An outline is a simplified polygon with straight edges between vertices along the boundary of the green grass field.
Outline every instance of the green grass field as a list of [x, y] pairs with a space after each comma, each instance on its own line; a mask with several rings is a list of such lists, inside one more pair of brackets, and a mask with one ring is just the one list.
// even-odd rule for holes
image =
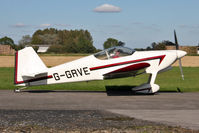
[[[181, 78], [180, 71], [178, 67], [175, 67], [171, 70], [160, 74], [159, 73], [157, 78], [156, 79], [156, 83], [160, 85], [160, 91], [176, 91], [178, 87], [180, 90], [184, 92], [188, 92], [199, 91], [199, 67], [184, 67], [183, 69], [185, 77], [185, 78], [184, 82]], [[143, 74], [135, 77], [123, 78], [110, 80], [98, 81], [83, 82], [75, 83], [58, 84], [54, 85], [40, 86], [29, 87], [28, 89], [37, 89], [42, 90], [40, 89], [49, 90], [77, 90], [98, 91], [105, 91], [107, 87], [115, 86], [116, 88], [119, 86], [123, 87], [124, 86], [134, 86], [147, 82], [148, 76], [147, 74]], [[16, 88], [13, 83], [14, 77], [14, 68], [0, 68], [0, 89], [12, 89]]]

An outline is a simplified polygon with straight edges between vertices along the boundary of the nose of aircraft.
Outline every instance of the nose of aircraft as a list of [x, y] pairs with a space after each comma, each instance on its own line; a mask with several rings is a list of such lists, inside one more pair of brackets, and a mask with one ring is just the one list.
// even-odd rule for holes
[[181, 50], [177, 50], [177, 57], [178, 59], [181, 58], [187, 54], [187, 52]]

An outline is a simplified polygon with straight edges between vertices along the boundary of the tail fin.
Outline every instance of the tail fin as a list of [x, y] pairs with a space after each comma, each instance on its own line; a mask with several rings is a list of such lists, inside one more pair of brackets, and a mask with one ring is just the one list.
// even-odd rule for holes
[[43, 62], [37, 54], [32, 47], [27, 47], [23, 49], [16, 52], [15, 57], [15, 70], [14, 83], [17, 84], [22, 84], [27, 83], [24, 81], [29, 81], [26, 79], [31, 79], [37, 75], [39, 74], [46, 73], [47, 73], [47, 68]]

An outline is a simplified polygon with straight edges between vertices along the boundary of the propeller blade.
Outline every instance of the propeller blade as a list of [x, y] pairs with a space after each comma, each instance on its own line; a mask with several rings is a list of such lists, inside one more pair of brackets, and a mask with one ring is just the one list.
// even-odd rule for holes
[[178, 39], [177, 41], [176, 31], [174, 29], [174, 37], [176, 46], [176, 50], [180, 49], [179, 48]]
[[[176, 47], [176, 54], [178, 54], [177, 51], [178, 49], [179, 51], [179, 46], [177, 38], [176, 31], [174, 29], [174, 36]], [[184, 76], [182, 68], [181, 58], [178, 58], [179, 62], [179, 66], [182, 78], [184, 81]], [[178, 56], [180, 55], [176, 55]]]
[[184, 76], [182, 67], [181, 58], [179, 60], [179, 66], [182, 78], [184, 81]]

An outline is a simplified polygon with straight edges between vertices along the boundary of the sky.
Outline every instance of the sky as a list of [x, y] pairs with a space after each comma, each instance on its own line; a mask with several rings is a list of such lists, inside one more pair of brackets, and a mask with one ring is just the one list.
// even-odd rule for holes
[[6, 36], [11, 37], [18, 45], [18, 41], [25, 35], [32, 35], [37, 29], [56, 28], [61, 30], [65, 29], [69, 30], [82, 29], [88, 30], [91, 34], [93, 38], [93, 43], [96, 48], [102, 49], [104, 41], [108, 38], [114, 38], [125, 43], [127, 47], [136, 48], [145, 48], [153, 42], [160, 42], [164, 40], [174, 41], [173, 32], [175, 28], [180, 45], [198, 45], [199, 41], [199, 19], [198, 15], [199, 11], [199, 0], [0, 0], [0, 38]]

